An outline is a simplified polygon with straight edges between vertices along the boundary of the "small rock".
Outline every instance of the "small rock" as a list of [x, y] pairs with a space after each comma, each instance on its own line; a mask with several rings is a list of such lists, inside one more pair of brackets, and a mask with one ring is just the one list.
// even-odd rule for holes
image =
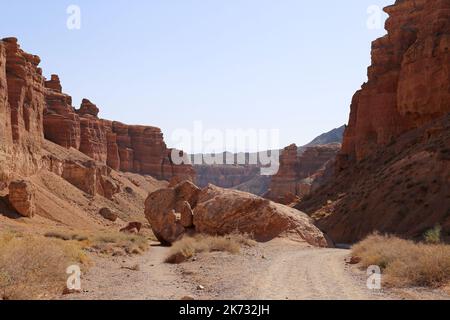
[[359, 264], [361, 262], [361, 258], [359, 257], [358, 257], [354, 256], [356, 257], [351, 257], [350, 261], [348, 263], [352, 265]]
[[205, 287], [201, 285], [198, 285], [197, 288], [198, 292], [199, 291], [205, 290]]
[[117, 221], [118, 217], [118, 214], [112, 211], [108, 208], [102, 208], [99, 212], [102, 217], [108, 220], [113, 222]]
[[64, 289], [62, 294], [64, 295], [67, 295], [81, 293], [81, 290], [73, 289], [68, 289], [67, 287], [65, 288]]

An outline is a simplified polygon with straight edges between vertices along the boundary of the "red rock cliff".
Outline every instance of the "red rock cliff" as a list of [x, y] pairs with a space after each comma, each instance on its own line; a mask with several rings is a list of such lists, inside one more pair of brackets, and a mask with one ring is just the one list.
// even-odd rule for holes
[[0, 161], [2, 161], [0, 178], [6, 179], [14, 172], [26, 174], [31, 174], [37, 170], [40, 157], [40, 150], [43, 140], [43, 125], [42, 121], [45, 104], [44, 93], [44, 79], [42, 75], [42, 71], [38, 66], [40, 62], [39, 57], [26, 53], [20, 49], [16, 38], [8, 38], [0, 41], [0, 142]]
[[386, 23], [387, 35], [373, 42], [372, 49], [372, 64], [368, 70], [368, 80], [355, 95], [352, 102], [349, 124], [345, 134], [341, 156], [341, 165], [345, 166], [348, 162], [360, 161], [376, 149], [392, 142], [401, 134], [418, 127], [449, 112], [450, 88], [450, 2], [446, 0], [398, 0], [395, 4], [384, 9], [390, 16]]
[[167, 148], [160, 129], [146, 126], [132, 126], [100, 119], [97, 106], [85, 98], [78, 110], [72, 106], [72, 98], [63, 92], [59, 77], [53, 74], [49, 80], [45, 80], [39, 67], [40, 58], [22, 51], [14, 37], [0, 40], [0, 181], [8, 181], [13, 174], [32, 175], [46, 163], [42, 158], [44, 138], [66, 148], [73, 148], [80, 151], [99, 163], [109, 166], [113, 169], [154, 176], [159, 179], [169, 180], [175, 176], [194, 179], [195, 173], [191, 165], [176, 166], [171, 160], [171, 149]]
[[285, 148], [280, 157], [280, 168], [277, 174], [271, 178], [270, 189], [266, 197], [274, 201], [285, 204], [289, 204], [302, 197], [310, 193], [313, 187], [314, 181], [321, 176], [327, 163], [334, 160], [341, 147], [339, 143], [309, 147], [304, 150], [300, 150], [295, 144]]
[[297, 208], [311, 214], [323, 230], [337, 242], [348, 243], [360, 240], [372, 232], [377, 231], [420, 239], [426, 231], [439, 224], [443, 227], [443, 236], [450, 236], [450, 161], [450, 0], [402, 0], [384, 9], [390, 16], [386, 23], [387, 35], [375, 41], [372, 50], [372, 63], [368, 71], [368, 81], [355, 95], [352, 102], [349, 124], [344, 137], [343, 149], [338, 158], [338, 169], [335, 177], [310, 197], [299, 204]]
[[99, 108], [89, 100], [83, 99], [81, 106], [78, 110], [71, 106], [71, 97], [61, 92], [61, 85], [57, 76], [53, 75], [51, 80], [46, 82], [46, 96], [47, 106], [44, 116], [45, 137], [49, 140], [62, 146], [68, 148], [72, 147], [80, 151], [97, 161], [107, 165], [115, 170], [151, 175], [159, 179], [168, 180], [175, 176], [181, 176], [192, 180], [196, 174], [190, 165], [175, 166], [170, 159], [171, 149], [168, 149], [164, 141], [162, 132], [159, 128], [134, 125], [133, 126], [98, 118]]

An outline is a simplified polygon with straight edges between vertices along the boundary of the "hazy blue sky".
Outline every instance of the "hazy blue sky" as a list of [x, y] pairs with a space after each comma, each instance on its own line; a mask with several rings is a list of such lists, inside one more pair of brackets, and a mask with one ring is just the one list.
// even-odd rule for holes
[[[2, 17], [0, 21], [0, 37], [14, 36], [19, 38], [22, 48], [41, 57], [45, 76], [55, 73], [60, 74], [64, 91], [72, 95], [77, 107], [83, 97], [89, 98], [101, 108], [101, 117], [133, 124], [146, 124], [161, 127], [170, 146], [172, 133], [179, 128], [191, 129], [195, 120], [202, 120], [206, 128], [221, 129], [280, 129], [280, 147], [293, 143], [304, 144], [320, 134], [347, 122], [351, 97], [366, 79], [367, 67], [370, 63], [370, 42], [385, 33], [384, 28], [371, 29], [366, 26], [369, 16], [367, 9], [372, 5], [384, 6], [392, 4], [394, 0], [305, 1], [301, 0], [90, 0], [42, 0], [38, 1], [20, 0], [10, 1], [2, 0]], [[73, 3], [81, 8], [81, 30], [70, 30], [66, 27], [67, 7]]]

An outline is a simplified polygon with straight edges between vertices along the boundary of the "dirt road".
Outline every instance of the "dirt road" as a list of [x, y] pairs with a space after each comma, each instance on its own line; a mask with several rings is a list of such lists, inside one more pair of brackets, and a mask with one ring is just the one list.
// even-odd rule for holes
[[[198, 299], [293, 299], [373, 299], [388, 298], [385, 294], [371, 292], [365, 286], [365, 281], [350, 271], [344, 262], [349, 253], [345, 250], [314, 248], [285, 240], [276, 240], [269, 243], [246, 249], [239, 255], [218, 252], [199, 255], [196, 260], [180, 265], [170, 265], [162, 263], [169, 249], [155, 246], [142, 256], [131, 258], [96, 259], [96, 263], [82, 279], [83, 293], [64, 297], [68, 299], [180, 299], [186, 295]], [[135, 265], [139, 266], [139, 270], [132, 270]], [[203, 286], [204, 290], [198, 290], [199, 285]]]
[[[163, 263], [164, 259], [167, 253], [167, 248], [152, 245], [151, 249], [141, 256], [136, 256], [131, 258], [127, 257], [102, 258], [98, 257], [94, 259], [95, 265], [89, 269], [86, 275], [82, 276], [82, 293], [61, 297], [64, 299], [71, 299], [76, 300], [80, 299], [97, 300], [165, 300], [178, 299], [190, 293], [192, 289], [186, 280], [180, 279], [178, 272], [170, 265]], [[137, 265], [139, 270], [133, 270]]]

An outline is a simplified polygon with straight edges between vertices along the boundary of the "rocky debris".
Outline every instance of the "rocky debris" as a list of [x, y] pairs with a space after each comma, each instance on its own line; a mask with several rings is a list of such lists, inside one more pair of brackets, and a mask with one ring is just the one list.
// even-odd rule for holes
[[[328, 243], [323, 234], [312, 224], [311, 219], [301, 212], [296, 210], [253, 195], [233, 190], [224, 189], [210, 185], [202, 190], [198, 188], [190, 182], [186, 181], [172, 188], [163, 189], [150, 194], [146, 201], [146, 206], [145, 214], [157, 238], [164, 244], [170, 244], [180, 239], [184, 234], [192, 231], [214, 235], [223, 235], [230, 234], [236, 231], [253, 235], [257, 241], [269, 241], [277, 237], [285, 236], [297, 241], [305, 241], [312, 245], [327, 247]], [[190, 223], [191, 209], [193, 213], [193, 224]]]
[[[186, 227], [190, 224], [189, 209], [195, 207], [201, 190], [189, 181], [185, 181], [174, 187], [159, 190], [149, 195], [145, 204], [145, 214], [157, 239], [163, 244], [170, 244], [178, 240], [186, 233], [186, 230], [192, 226]], [[185, 212], [176, 212], [177, 209]]]
[[276, 202], [288, 205], [296, 202], [303, 197], [309, 194], [313, 189], [317, 187], [315, 183], [323, 174], [327, 165], [335, 160], [336, 156], [340, 150], [341, 145], [337, 143], [321, 145], [299, 149], [295, 144], [285, 148], [280, 157], [280, 168], [277, 174], [272, 177], [269, 191], [265, 197]]
[[120, 232], [131, 233], [136, 233], [136, 234], [140, 233], [141, 230], [143, 226], [143, 224], [139, 222], [129, 222], [127, 226], [121, 229], [120, 228]]
[[104, 218], [108, 220], [113, 222], [117, 221], [118, 217], [118, 214], [112, 211], [111, 209], [107, 208], [102, 208], [99, 212], [100, 215]]
[[18, 181], [14, 181], [9, 184], [9, 196], [8, 198], [11, 205], [20, 215], [24, 217], [31, 218], [35, 215], [36, 210], [35, 203], [35, 190], [33, 186], [30, 182], [23, 180]]
[[337, 243], [352, 243], [360, 240], [375, 231], [395, 234], [403, 237], [421, 239], [426, 231], [440, 223], [445, 234], [450, 232], [450, 203], [449, 192], [450, 170], [448, 158], [450, 147], [450, 50], [450, 3], [446, 0], [419, 0], [415, 1], [398, 1], [384, 10], [390, 15], [386, 23], [387, 35], [375, 41], [372, 46], [372, 64], [368, 70], [368, 81], [353, 97], [349, 123], [345, 132], [342, 151], [337, 157], [337, 173], [311, 196], [296, 207], [312, 215], [321, 229], [326, 231]]

